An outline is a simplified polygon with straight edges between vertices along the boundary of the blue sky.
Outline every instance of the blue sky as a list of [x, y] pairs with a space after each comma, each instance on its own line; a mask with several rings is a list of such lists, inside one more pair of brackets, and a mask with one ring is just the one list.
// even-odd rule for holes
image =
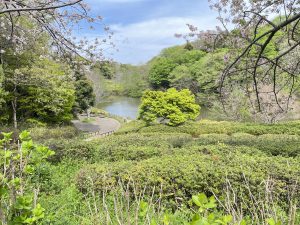
[[[164, 48], [178, 44], [184, 43], [184, 40], [178, 39], [174, 37], [174, 33], [184, 33], [188, 32], [186, 25], [188, 23], [198, 26], [200, 30], [213, 29], [217, 24], [216, 13], [210, 10], [207, 0], [87, 0], [86, 2], [90, 5], [93, 14], [104, 16], [104, 23], [108, 25], [114, 32], [114, 41], [119, 51], [113, 51], [111, 57], [115, 60], [122, 63], [140, 64], [145, 63], [160, 52]], [[90, 35], [97, 35], [95, 33]]]

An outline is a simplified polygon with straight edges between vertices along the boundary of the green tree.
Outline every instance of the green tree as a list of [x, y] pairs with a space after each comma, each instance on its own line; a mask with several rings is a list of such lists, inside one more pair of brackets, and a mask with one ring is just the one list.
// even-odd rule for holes
[[[183, 66], [190, 67], [194, 63], [204, 57], [206, 53], [200, 50], [189, 50], [184, 48], [184, 46], [177, 46], [169, 48], [163, 50], [159, 57], [150, 62], [151, 66], [149, 73], [149, 77], [150, 83], [154, 88], [162, 88], [177, 87], [172, 85], [174, 77], [173, 71], [179, 66]], [[191, 81], [192, 82], [184, 87], [195, 86], [194, 81]], [[188, 83], [187, 82], [184, 77], [184, 83]], [[179, 72], [174, 72], [177, 73]]]
[[14, 127], [16, 130], [18, 126], [18, 120], [20, 117], [18, 114], [19, 101], [22, 95], [22, 87], [24, 87], [35, 83], [35, 80], [31, 79], [31, 76], [26, 76], [23, 71], [30, 68], [33, 63], [39, 60], [37, 55], [43, 54], [37, 43], [36, 45], [30, 44], [26, 50], [20, 54], [16, 53], [13, 47], [7, 47], [3, 56], [4, 60], [2, 66], [4, 75], [3, 88], [6, 93], [5, 100], [6, 104], [0, 109], [2, 115], [5, 115], [2, 120], [6, 120], [6, 122], [13, 121]]
[[115, 74], [115, 70], [114, 66], [111, 62], [107, 61], [102, 61], [104, 62], [101, 62], [97, 65], [95, 66], [98, 67], [101, 73], [104, 77], [108, 79], [112, 79], [113, 78]]
[[122, 83], [124, 87], [124, 94], [131, 97], [138, 98], [142, 96], [144, 91], [145, 90], [146, 90], [148, 86], [147, 83], [142, 74], [133, 72], [135, 73], [129, 74], [127, 74], [127, 75], [123, 77]]
[[176, 66], [176, 65], [171, 59], [163, 58], [157, 58], [151, 68], [149, 72], [149, 76], [150, 84], [155, 88], [159, 88], [161, 87], [165, 88], [169, 88], [170, 84], [170, 74], [172, 71]]
[[192, 78], [197, 82], [198, 88], [197, 100], [203, 105], [207, 107], [211, 107], [212, 103], [216, 101], [219, 94], [219, 80], [220, 74], [225, 67], [224, 62], [224, 58], [228, 50], [226, 49], [219, 49], [215, 51], [208, 53], [199, 60], [194, 63], [189, 67]]
[[66, 66], [47, 59], [36, 62], [31, 68], [23, 68], [20, 72], [30, 78], [33, 82], [28, 85], [25, 84], [20, 87], [20, 95], [18, 103], [19, 107], [18, 108], [20, 117], [27, 118], [36, 118], [42, 121], [53, 123], [71, 120], [73, 118], [72, 113], [72, 106], [74, 105], [75, 93], [71, 72]]
[[188, 120], [192, 120], [196, 119], [199, 114], [200, 106], [195, 103], [195, 98], [188, 89], [184, 89], [178, 92], [175, 88], [169, 88], [166, 92], [160, 91], [146, 91], [143, 95], [139, 113], [139, 119], [143, 120], [149, 124], [159, 119], [162, 121], [166, 121], [168, 125], [175, 126], [183, 123]]
[[190, 66], [184, 65], [185, 64], [177, 66], [171, 73], [170, 76], [170, 86], [175, 88], [179, 90], [183, 89], [187, 89], [191, 90], [193, 94], [197, 94], [199, 91], [199, 84], [195, 77], [193, 77], [191, 71]]
[[73, 112], [75, 113], [85, 111], [95, 104], [95, 95], [93, 89], [92, 83], [86, 77], [82, 72], [76, 70], [75, 75], [75, 100], [73, 108]]

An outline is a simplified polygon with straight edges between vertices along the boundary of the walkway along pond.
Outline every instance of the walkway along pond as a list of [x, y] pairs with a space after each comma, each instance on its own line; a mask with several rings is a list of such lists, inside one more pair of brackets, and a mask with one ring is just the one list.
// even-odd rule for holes
[[73, 120], [72, 122], [77, 129], [79, 130], [87, 133], [89, 137], [101, 137], [113, 134], [114, 132], [118, 130], [121, 126], [120, 122], [112, 118], [108, 118], [92, 117], [90, 122], [82, 122], [82, 120], [87, 117], [83, 117], [79, 116], [79, 120]]

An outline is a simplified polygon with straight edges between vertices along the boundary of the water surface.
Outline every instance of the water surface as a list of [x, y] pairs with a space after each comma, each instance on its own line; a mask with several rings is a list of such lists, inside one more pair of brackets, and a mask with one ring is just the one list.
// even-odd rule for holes
[[98, 104], [97, 107], [102, 109], [110, 113], [110, 114], [120, 116], [126, 118], [132, 119], [136, 119], [138, 115], [138, 108], [140, 104], [140, 99], [127, 97], [111, 97], [108, 99], [105, 100], [107, 101]]

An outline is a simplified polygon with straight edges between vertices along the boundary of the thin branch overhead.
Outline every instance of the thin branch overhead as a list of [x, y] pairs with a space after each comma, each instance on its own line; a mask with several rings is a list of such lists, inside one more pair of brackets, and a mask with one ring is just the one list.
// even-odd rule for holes
[[83, 1], [84, 0], [69, 1], [59, 4], [53, 4], [52, 2], [47, 4], [37, 4], [33, 6], [28, 6], [22, 5], [20, 1], [6, 0], [0, 0], [0, 6], [1, 4], [5, 4], [10, 7], [3, 9], [0, 10], [0, 14], [15, 12], [20, 12], [39, 11], [52, 10], [54, 9], [63, 8], [65, 7], [74, 5]]

